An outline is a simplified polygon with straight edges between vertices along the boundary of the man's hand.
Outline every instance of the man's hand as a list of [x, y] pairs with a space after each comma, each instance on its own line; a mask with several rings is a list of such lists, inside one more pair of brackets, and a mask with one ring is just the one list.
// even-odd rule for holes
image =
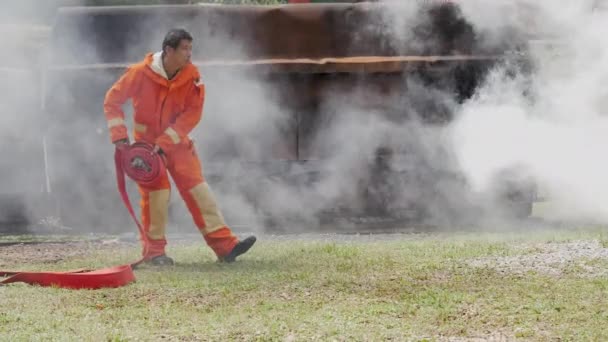
[[114, 144], [116, 148], [121, 149], [119, 148], [127, 147], [130, 143], [128, 138], [124, 138], [126, 139], [121, 139], [114, 142], [112, 143]]
[[155, 153], [162, 154], [160, 155], [164, 154], [163, 150], [159, 147], [161, 146], [155, 145], [153, 149], [153, 152]]
[[164, 164], [167, 165], [166, 155], [165, 155], [163, 150], [161, 149], [159, 145], [154, 145], [154, 147], [152, 151], [153, 155], [155, 153], [159, 155]]

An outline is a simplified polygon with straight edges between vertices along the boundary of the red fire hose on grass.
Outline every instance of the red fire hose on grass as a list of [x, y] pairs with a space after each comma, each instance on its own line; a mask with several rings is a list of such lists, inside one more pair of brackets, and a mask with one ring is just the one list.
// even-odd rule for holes
[[[64, 272], [34, 272], [0, 271], [0, 277], [9, 277], [0, 281], [0, 285], [18, 282], [42, 286], [53, 286], [74, 289], [96, 289], [108, 287], [120, 287], [135, 281], [133, 269], [145, 259], [141, 259], [133, 263], [96, 270], [79, 270]], [[165, 171], [165, 164], [161, 156], [153, 151], [153, 146], [147, 143], [138, 142], [116, 149], [115, 154], [116, 173], [118, 190], [125, 205], [138, 228], [142, 239], [147, 239], [142, 226], [136, 216], [128, 197], [126, 187], [125, 174], [141, 186], [149, 186], [155, 183]]]

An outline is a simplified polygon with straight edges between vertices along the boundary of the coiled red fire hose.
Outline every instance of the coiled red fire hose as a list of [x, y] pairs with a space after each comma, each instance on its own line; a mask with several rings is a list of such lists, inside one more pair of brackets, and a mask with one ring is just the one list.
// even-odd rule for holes
[[[0, 271], [0, 277], [9, 277], [0, 281], [0, 285], [18, 282], [42, 286], [53, 286], [74, 289], [96, 289], [108, 287], [121, 287], [136, 280], [132, 269], [145, 260], [141, 259], [133, 263], [96, 270], [80, 270], [64, 272], [34, 272]], [[117, 148], [115, 152], [115, 163], [118, 189], [123, 201], [139, 230], [142, 239], [147, 239], [142, 226], [136, 216], [128, 197], [126, 187], [125, 174], [141, 186], [153, 186], [165, 172], [165, 164], [161, 156], [153, 151], [153, 145], [141, 142], [137, 142], [131, 145]]]

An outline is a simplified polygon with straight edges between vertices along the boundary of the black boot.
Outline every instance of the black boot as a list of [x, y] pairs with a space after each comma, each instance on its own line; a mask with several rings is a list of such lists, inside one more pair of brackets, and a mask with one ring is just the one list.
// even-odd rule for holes
[[170, 266], [174, 265], [174, 260], [164, 254], [151, 258], [153, 259], [148, 260], [147, 263], [157, 266]]
[[236, 257], [245, 253], [253, 246], [256, 241], [256, 236], [250, 236], [243, 240], [238, 242], [230, 253], [224, 257], [220, 257], [220, 261], [231, 263], [236, 261]]

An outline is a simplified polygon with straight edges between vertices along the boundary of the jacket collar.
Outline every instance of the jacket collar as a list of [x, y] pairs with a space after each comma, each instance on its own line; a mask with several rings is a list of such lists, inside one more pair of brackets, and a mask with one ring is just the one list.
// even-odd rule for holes
[[152, 60], [150, 64], [149, 65], [152, 70], [156, 73], [162, 77], [167, 80], [169, 79], [164, 68], [162, 57], [162, 51], [158, 51], [160, 52], [153, 53], [152, 56]]
[[190, 81], [190, 82], [198, 80], [200, 76], [195, 66], [190, 62], [182, 68], [172, 80], [169, 80], [162, 64], [162, 52], [158, 52], [154, 53], [148, 53], [143, 60], [145, 73], [149, 78], [164, 86], [168, 86], [171, 84], [178, 86]]

